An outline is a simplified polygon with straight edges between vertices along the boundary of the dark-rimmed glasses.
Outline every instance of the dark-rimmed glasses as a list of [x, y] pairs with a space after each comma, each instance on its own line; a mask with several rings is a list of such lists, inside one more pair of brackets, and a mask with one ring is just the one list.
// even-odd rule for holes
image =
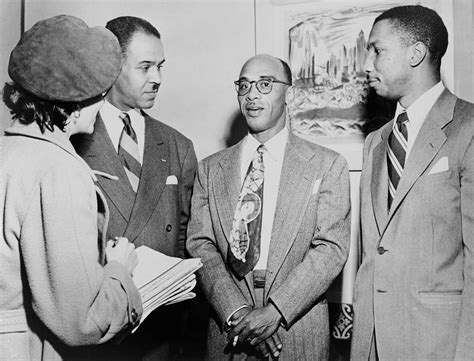
[[269, 78], [261, 79], [256, 81], [240, 80], [234, 81], [235, 88], [239, 96], [243, 96], [249, 93], [253, 84], [255, 83], [257, 90], [262, 94], [268, 94], [272, 91], [273, 83], [279, 83], [287, 85], [291, 85], [289, 83], [275, 79]]

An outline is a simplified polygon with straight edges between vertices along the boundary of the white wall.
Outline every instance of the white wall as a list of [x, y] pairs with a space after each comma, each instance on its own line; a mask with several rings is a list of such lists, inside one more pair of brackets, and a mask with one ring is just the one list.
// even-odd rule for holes
[[176, 128], [193, 140], [198, 157], [201, 158], [227, 146], [226, 140], [234, 121], [239, 113], [233, 82], [238, 76], [241, 66], [245, 60], [254, 54], [255, 45], [254, 12], [254, 0], [157, 0], [121, 1], [104, 0], [88, 1], [66, 0], [61, 1], [27, 0], [25, 11], [25, 29], [29, 28], [38, 20], [60, 14], [68, 14], [80, 17], [90, 26], [103, 25], [109, 20], [118, 16], [127, 15], [142, 17], [155, 25], [162, 35], [165, 51], [166, 62], [163, 71], [163, 83], [159, 91], [158, 99], [150, 113], [166, 123]]
[[453, 25], [454, 29], [454, 73], [455, 85], [454, 90], [455, 94], [463, 98], [472, 102], [474, 101], [474, 81], [473, 77], [474, 61], [474, 24], [473, 20], [474, 14], [474, 7], [471, 0], [454, 0], [454, 5], [453, 14], [454, 20]]

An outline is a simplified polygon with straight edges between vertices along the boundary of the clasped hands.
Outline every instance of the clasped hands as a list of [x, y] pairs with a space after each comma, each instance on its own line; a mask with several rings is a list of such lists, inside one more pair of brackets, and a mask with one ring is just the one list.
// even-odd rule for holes
[[253, 309], [245, 308], [239, 310], [232, 315], [230, 322], [231, 329], [228, 333], [228, 339], [235, 347], [238, 342], [245, 342], [254, 347], [266, 358], [271, 355], [274, 359], [278, 357], [282, 348], [282, 343], [278, 335], [277, 331], [283, 318], [279, 312], [273, 304], [270, 303], [265, 306]]

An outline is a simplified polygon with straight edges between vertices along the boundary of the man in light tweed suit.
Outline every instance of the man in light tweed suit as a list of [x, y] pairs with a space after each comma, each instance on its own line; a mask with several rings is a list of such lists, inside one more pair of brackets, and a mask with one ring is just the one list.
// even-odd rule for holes
[[425, 7], [412, 5], [391, 8], [375, 19], [368, 41], [368, 56], [365, 66], [370, 85], [378, 95], [397, 101], [396, 115], [393, 120], [367, 137], [364, 149], [364, 163], [361, 176], [361, 215], [362, 263], [357, 274], [354, 296], [354, 332], [352, 340], [351, 359], [355, 361], [380, 360], [466, 361], [474, 359], [474, 164], [474, 105], [456, 97], [440, 82], [440, 64], [448, 44], [448, 32], [437, 12]]
[[210, 321], [207, 346], [207, 359], [214, 360], [260, 359], [270, 355], [281, 360], [324, 360], [328, 358], [329, 346], [328, 310], [325, 292], [342, 268], [347, 258], [350, 235], [349, 173], [345, 160], [334, 152], [296, 137], [286, 127], [285, 94], [291, 82], [291, 73], [287, 63], [268, 55], [256, 55], [244, 64], [239, 79], [235, 82], [240, 108], [247, 122], [249, 133], [242, 141], [201, 161], [194, 187], [190, 222], [188, 228], [187, 249], [192, 256], [202, 258], [204, 266], [198, 273], [198, 279], [213, 310]]

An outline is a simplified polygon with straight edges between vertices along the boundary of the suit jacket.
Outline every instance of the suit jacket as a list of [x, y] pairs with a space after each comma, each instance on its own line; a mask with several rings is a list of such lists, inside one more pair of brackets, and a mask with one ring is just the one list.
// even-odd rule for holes
[[[350, 235], [350, 207], [348, 170], [345, 160], [336, 153], [290, 134], [285, 151], [272, 233], [264, 292], [265, 305], [270, 298], [283, 316], [286, 329], [279, 331], [284, 346], [279, 360], [327, 360], [329, 347], [329, 332], [327, 303], [325, 297], [326, 290], [341, 270], [347, 257]], [[215, 154], [200, 162], [194, 188], [191, 216], [188, 232], [187, 248], [192, 256], [201, 257], [204, 265], [198, 273], [198, 280], [215, 313], [210, 321], [207, 356], [211, 360], [221, 360], [231, 357], [243, 359], [245, 355], [233, 355], [234, 349], [228, 346], [223, 328], [226, 318], [241, 305], [255, 306], [255, 296], [251, 273], [239, 281], [229, 270], [227, 265], [228, 239], [241, 186], [239, 166], [242, 146], [242, 142]]]
[[446, 89], [438, 99], [424, 121], [406, 163], [390, 212], [387, 211], [388, 184], [386, 148], [393, 121], [368, 136], [365, 144], [361, 186], [362, 263], [357, 275], [354, 299], [354, 333], [352, 343], [352, 360], [367, 360], [374, 328], [379, 360], [472, 360], [474, 352], [474, 266], [473, 261], [474, 239], [474, 188], [473, 105], [457, 98]]
[[[77, 151], [92, 168], [117, 176], [118, 181], [99, 176], [99, 184], [107, 198], [111, 212], [109, 228], [109, 236], [125, 236], [137, 246], [145, 245], [171, 256], [183, 256], [192, 189], [197, 163], [192, 142], [174, 129], [144, 114], [145, 118], [145, 143], [141, 177], [136, 197], [131, 187], [119, 158], [99, 114], [95, 126], [94, 133], [73, 139], [73, 143]], [[173, 174], [177, 180], [177, 184], [170, 184]]]
[[142, 310], [141, 299], [131, 277], [125, 267], [116, 262], [103, 265], [104, 240], [99, 237], [104, 231], [98, 233], [97, 212], [102, 211], [100, 219], [106, 228], [108, 216], [107, 208], [95, 186], [91, 170], [75, 152], [66, 135], [58, 129], [54, 132], [46, 131], [43, 135], [35, 122], [28, 125], [16, 124], [6, 130], [7, 137], [0, 137], [0, 223], [2, 231], [0, 238], [0, 360], [58, 360], [87, 355], [86, 350], [77, 346], [98, 344], [111, 339], [124, 328], [137, 322]]
[[[139, 185], [136, 195], [133, 191], [125, 173], [123, 166], [111, 141], [102, 119], [98, 116], [93, 134], [74, 138], [73, 143], [77, 151], [93, 169], [117, 176], [118, 180], [98, 176], [98, 183], [106, 197], [110, 208], [110, 220], [108, 230], [108, 237], [125, 236], [137, 246], [146, 245], [167, 255], [183, 257], [192, 190], [197, 164], [195, 152], [191, 141], [174, 129], [158, 121], [143, 113], [145, 120], [145, 138], [143, 162]], [[150, 353], [164, 360], [170, 357], [170, 340], [177, 337], [181, 327], [180, 319], [183, 306], [177, 305], [157, 310], [140, 326], [137, 332], [127, 339], [123, 347], [111, 347], [100, 359], [110, 355], [111, 359], [139, 359], [138, 354]], [[157, 322], [168, 325], [168, 327], [160, 327]]]

